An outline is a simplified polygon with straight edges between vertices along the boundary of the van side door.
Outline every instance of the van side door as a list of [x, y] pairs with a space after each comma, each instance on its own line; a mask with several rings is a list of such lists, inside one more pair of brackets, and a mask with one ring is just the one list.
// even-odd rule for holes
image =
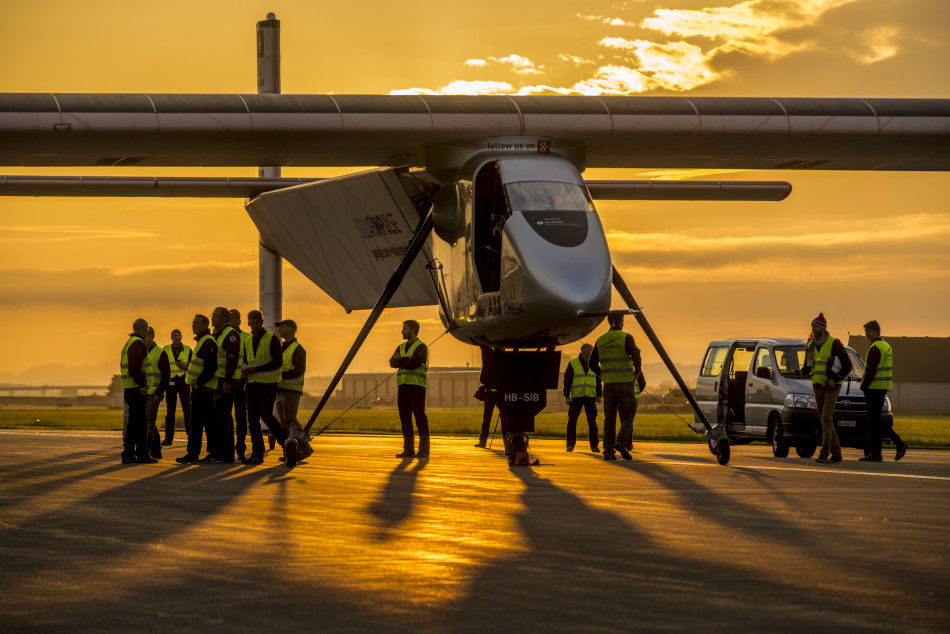
[[[731, 345], [724, 343], [711, 343], [707, 350], [700, 368], [700, 373], [697, 379], [695, 395], [699, 406], [709, 421], [715, 424], [720, 401], [719, 389], [722, 375]], [[694, 429], [701, 432], [706, 430], [700, 422], [694, 419]]]

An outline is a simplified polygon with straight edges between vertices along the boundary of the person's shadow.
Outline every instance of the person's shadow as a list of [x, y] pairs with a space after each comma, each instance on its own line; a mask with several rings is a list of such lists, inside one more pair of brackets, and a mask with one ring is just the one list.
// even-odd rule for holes
[[378, 496], [368, 507], [368, 512], [378, 520], [377, 531], [374, 537], [379, 541], [389, 539], [391, 531], [408, 519], [414, 509], [414, 493], [418, 475], [427, 463], [426, 459], [418, 460], [414, 466], [410, 469], [411, 458], [405, 458], [395, 467], [389, 476], [385, 485]]

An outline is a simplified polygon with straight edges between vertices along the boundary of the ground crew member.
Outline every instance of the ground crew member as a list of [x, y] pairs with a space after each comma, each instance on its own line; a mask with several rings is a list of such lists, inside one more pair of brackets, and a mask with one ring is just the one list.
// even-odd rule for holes
[[[228, 325], [229, 315], [228, 309], [219, 306], [212, 311], [211, 322], [216, 343], [218, 356], [216, 373], [218, 384], [214, 397], [214, 408], [215, 412], [213, 434], [209, 435], [209, 455], [202, 461], [234, 463], [235, 458], [234, 427], [232, 412], [234, 403], [233, 382], [241, 377], [241, 370], [238, 363], [241, 348], [240, 334]], [[213, 447], [211, 443], [210, 438], [214, 438]]]
[[599, 453], [599, 447], [598, 428], [596, 422], [597, 410], [596, 403], [600, 402], [602, 393], [602, 385], [600, 377], [589, 367], [589, 361], [594, 347], [589, 344], [583, 344], [579, 356], [571, 361], [565, 369], [563, 381], [563, 392], [567, 403], [569, 407], [566, 440], [566, 451], [573, 451], [576, 440], [576, 425], [581, 409], [584, 409], [587, 418], [589, 441], [592, 452]]
[[822, 445], [816, 461], [820, 463], [834, 463], [841, 462], [842, 458], [840, 443], [834, 425], [834, 412], [841, 386], [842, 379], [848, 376], [852, 369], [852, 363], [841, 342], [827, 333], [827, 322], [822, 312], [811, 322], [812, 338], [806, 347], [805, 366], [802, 372], [810, 374], [816, 402], [816, 407], [822, 426]]
[[122, 464], [137, 463], [153, 463], [157, 461], [149, 457], [147, 445], [146, 401], [147, 389], [147, 382], [144, 370], [144, 365], [147, 349], [144, 340], [147, 334], [148, 326], [146, 320], [140, 318], [133, 321], [132, 332], [120, 353], [120, 373], [124, 404], [126, 412], [126, 424], [123, 436], [123, 450], [121, 454]]
[[[390, 367], [397, 368], [397, 402], [404, 441], [403, 453], [397, 454], [397, 458], [429, 458], [430, 444], [428, 421], [425, 411], [425, 405], [428, 359], [428, 349], [418, 338], [420, 327], [418, 321], [408, 320], [403, 323], [401, 334], [406, 341], [399, 345], [389, 361]], [[419, 435], [419, 450], [414, 454], [414, 442], [412, 422], [414, 416]]]
[[246, 377], [247, 415], [252, 447], [252, 455], [244, 460], [244, 464], [259, 464], [263, 463], [264, 447], [263, 435], [260, 424], [262, 418], [275, 439], [282, 445], [289, 435], [273, 414], [277, 391], [277, 385], [281, 379], [282, 357], [279, 339], [263, 328], [263, 317], [261, 311], [253, 310], [248, 313], [248, 324], [251, 329], [251, 342], [246, 349], [247, 367], [244, 371]]
[[483, 415], [480, 434], [478, 441], [475, 446], [481, 448], [486, 448], [488, 439], [491, 429], [491, 422], [493, 417], [493, 413], [498, 403], [498, 390], [494, 388], [489, 388], [484, 385], [484, 367], [481, 378], [482, 384], [476, 394], [476, 398], [480, 398], [483, 402]]
[[306, 351], [296, 339], [297, 325], [294, 320], [284, 320], [275, 323], [280, 337], [283, 341], [281, 345], [282, 358], [281, 379], [277, 385], [276, 414], [281, 426], [289, 432], [291, 429], [301, 427], [297, 418], [299, 402], [303, 392], [304, 380], [304, 375], [306, 368]]
[[899, 460], [905, 455], [908, 446], [891, 427], [885, 427], [881, 417], [887, 391], [893, 389], [893, 352], [891, 346], [881, 338], [881, 329], [878, 321], [872, 320], [863, 325], [865, 334], [870, 343], [865, 359], [865, 366], [861, 389], [865, 395], [865, 401], [871, 437], [869, 452], [861, 461], [882, 462], [882, 434], [890, 435], [896, 447], [895, 460]]
[[[214, 418], [214, 395], [217, 388], [218, 379], [216, 375], [218, 355], [216, 342], [210, 331], [208, 317], [200, 314], [195, 316], [192, 325], [192, 331], [195, 335], [196, 345], [186, 372], [186, 382], [191, 388], [191, 429], [189, 434], [186, 454], [175, 460], [180, 463], [193, 463], [198, 462], [201, 450], [203, 428], [206, 434]], [[207, 443], [212, 444], [210, 434]]]
[[[623, 311], [608, 313], [609, 330], [597, 340], [588, 365], [602, 379], [605, 418], [603, 452], [604, 460], [616, 460], [615, 449], [626, 460], [631, 460], [633, 422], [636, 411], [638, 394], [645, 388], [645, 379], [642, 371], [641, 356], [632, 336], [623, 331]], [[616, 419], [619, 410], [620, 420], [620, 435], [616, 436]]]
[[[242, 462], [245, 458], [247, 430], [246, 392], [246, 380], [239, 370], [237, 379], [232, 380], [232, 391], [234, 402], [234, 422], [235, 426], [234, 443], [237, 459]], [[239, 366], [246, 362], [245, 348], [252, 335], [241, 330], [241, 316], [239, 311], [232, 308], [229, 312], [229, 326], [237, 332], [240, 338], [240, 345], [238, 359]]]
[[147, 445], [151, 458], [162, 459], [160, 436], [156, 423], [159, 406], [164, 397], [169, 380], [170, 372], [168, 358], [163, 347], [154, 344], [155, 332], [153, 328], [149, 326], [145, 340], [147, 351], [145, 362], [145, 370], [147, 386], [146, 420], [147, 424]]
[[192, 355], [192, 351], [190, 347], [182, 343], [182, 334], [180, 330], [176, 329], [171, 331], [170, 335], [172, 343], [164, 347], [169, 364], [170, 372], [166, 397], [165, 435], [162, 445], [171, 445], [174, 437], [176, 400], [180, 401], [184, 420], [186, 436], [190, 434], [190, 423], [191, 419], [189, 387], [185, 381], [186, 371]]

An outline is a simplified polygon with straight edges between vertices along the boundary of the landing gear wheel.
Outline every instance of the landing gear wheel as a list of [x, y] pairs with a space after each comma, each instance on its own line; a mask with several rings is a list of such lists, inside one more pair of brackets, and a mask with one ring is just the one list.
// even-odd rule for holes
[[799, 457], [804, 458], [811, 458], [814, 454], [816, 450], [816, 444], [807, 444], [803, 445], [796, 446], [796, 452]]
[[296, 440], [292, 438], [288, 438], [284, 444], [284, 451], [285, 463], [288, 469], [295, 467], [297, 460], [297, 444]]
[[774, 420], [772, 424], [771, 437], [771, 441], [773, 456], [777, 458], [784, 458], [788, 456], [789, 451], [789, 447], [784, 440], [784, 429], [781, 420]]
[[731, 453], [730, 442], [728, 438], [723, 438], [718, 443], [716, 455], [718, 464], [725, 466], [730, 461]]

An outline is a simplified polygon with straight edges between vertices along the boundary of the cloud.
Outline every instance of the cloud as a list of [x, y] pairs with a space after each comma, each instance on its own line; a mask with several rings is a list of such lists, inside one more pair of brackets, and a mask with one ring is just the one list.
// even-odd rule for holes
[[0, 243], [44, 243], [83, 240], [106, 239], [126, 239], [149, 238], [155, 237], [154, 233], [112, 228], [92, 227], [76, 225], [8, 225], [0, 227]]
[[512, 66], [515, 72], [521, 74], [541, 74], [544, 67], [538, 67], [528, 58], [513, 53], [503, 57], [488, 57], [491, 61]]
[[[798, 53], [821, 52], [852, 59], [865, 66], [895, 57], [913, 36], [894, 25], [894, 20], [872, 0], [746, 0], [731, 4], [694, 9], [656, 8], [650, 14], [641, 9], [639, 16], [619, 17], [596, 14], [576, 14], [579, 19], [625, 30], [639, 29], [637, 39], [617, 36], [614, 28], [596, 42], [605, 52], [598, 67], [589, 76], [556, 83], [514, 85], [509, 89], [502, 87], [509, 82], [485, 82], [485, 92], [476, 93], [480, 85], [467, 81], [451, 82], [466, 85], [466, 91], [450, 94], [539, 94], [620, 95], [660, 91], [685, 92], [732, 77], [730, 68], [739, 64], [737, 55], [763, 65]], [[546, 68], [524, 56], [512, 53], [501, 57], [487, 57], [491, 63], [509, 65], [517, 74], [538, 75]], [[871, 16], [857, 25], [853, 20], [846, 33], [834, 27], [843, 9], [849, 5]], [[561, 52], [555, 58], [578, 69], [596, 63], [590, 58]], [[390, 94], [446, 94], [445, 89], [410, 88]], [[486, 60], [478, 58], [465, 61], [467, 66], [487, 67]]]
[[390, 95], [435, 95], [439, 94], [454, 95], [509, 94], [514, 91], [514, 87], [509, 82], [499, 81], [480, 81], [456, 80], [437, 90], [416, 87], [390, 91]]

